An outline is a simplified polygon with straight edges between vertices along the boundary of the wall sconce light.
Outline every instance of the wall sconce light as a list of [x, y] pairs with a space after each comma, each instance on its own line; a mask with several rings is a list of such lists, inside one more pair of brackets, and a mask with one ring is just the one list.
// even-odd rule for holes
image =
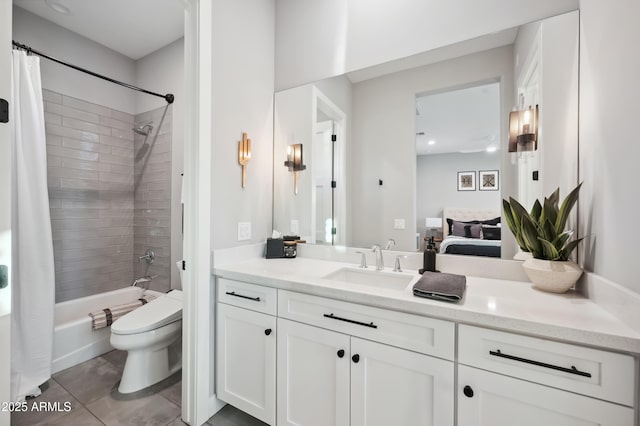
[[243, 132], [242, 135], [242, 140], [238, 142], [238, 161], [242, 168], [242, 188], [246, 188], [246, 166], [251, 158], [251, 140], [247, 138], [247, 134]]
[[538, 149], [538, 126], [539, 108], [536, 104], [535, 107], [531, 106], [525, 109], [520, 106], [518, 110], [510, 112], [509, 123], [509, 152], [533, 151]]
[[303, 144], [293, 144], [288, 146], [287, 151], [287, 161], [283, 162], [290, 172], [293, 172], [294, 178], [294, 194], [298, 194], [297, 183], [298, 172], [306, 169], [306, 165], [303, 164]]

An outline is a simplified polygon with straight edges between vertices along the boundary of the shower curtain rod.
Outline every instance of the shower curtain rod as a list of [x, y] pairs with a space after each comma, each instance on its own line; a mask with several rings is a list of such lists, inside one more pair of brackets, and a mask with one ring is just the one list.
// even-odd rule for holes
[[174, 101], [174, 94], [168, 94], [164, 95], [153, 92], [107, 77], [86, 69], [60, 60], [33, 49], [29, 46], [19, 43], [12, 39], [12, 45], [19, 49], [25, 50], [30, 54], [34, 54], [79, 71], [93, 76], [125, 87], [134, 90], [158, 97], [164, 98], [168, 104], [172, 104]]

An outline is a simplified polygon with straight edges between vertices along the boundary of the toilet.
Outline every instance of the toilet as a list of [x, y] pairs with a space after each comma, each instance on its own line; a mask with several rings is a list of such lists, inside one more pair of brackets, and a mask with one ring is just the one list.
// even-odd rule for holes
[[[112, 324], [110, 342], [113, 347], [128, 352], [124, 369], [118, 390], [122, 394], [131, 393], [146, 388], [170, 376], [181, 368], [181, 354], [178, 340], [181, 336], [182, 324], [182, 290], [172, 290], [139, 308], [123, 316]], [[173, 344], [178, 342], [177, 349]]]
[[[112, 325], [110, 343], [114, 348], [127, 351], [127, 358], [118, 390], [123, 394], [135, 392], [161, 381], [181, 369], [181, 343], [183, 295], [181, 290], [174, 289], [116, 320]], [[182, 261], [177, 261], [176, 266], [180, 272], [180, 288], [182, 288], [183, 276]]]

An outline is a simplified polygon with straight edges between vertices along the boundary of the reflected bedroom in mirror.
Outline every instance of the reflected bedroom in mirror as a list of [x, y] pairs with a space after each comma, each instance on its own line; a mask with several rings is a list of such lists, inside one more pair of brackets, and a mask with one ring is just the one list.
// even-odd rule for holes
[[[577, 179], [578, 125], [578, 12], [571, 12], [398, 60], [278, 92], [275, 97], [274, 150], [274, 229], [287, 234], [300, 235], [307, 243], [368, 248], [395, 240], [394, 251], [422, 252], [430, 241], [443, 254], [514, 258], [519, 250], [509, 230], [501, 226], [502, 198], [515, 197], [526, 206], [558, 187], [563, 194], [575, 186]], [[291, 188], [291, 175], [284, 166], [289, 145], [304, 144], [306, 169], [297, 175], [297, 194]]]

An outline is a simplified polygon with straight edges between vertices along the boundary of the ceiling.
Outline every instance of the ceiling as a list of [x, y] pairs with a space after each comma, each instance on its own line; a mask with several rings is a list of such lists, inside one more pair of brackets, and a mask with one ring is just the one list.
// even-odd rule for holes
[[[458, 152], [467, 153], [486, 151], [490, 147], [500, 148], [500, 87], [498, 82], [494, 83], [422, 96], [416, 99], [416, 147], [417, 155], [437, 154]], [[436, 141], [431, 146], [428, 141]]]
[[[13, 0], [14, 5], [21, 8], [116, 51], [134, 60], [139, 59], [181, 38], [184, 33], [184, 8], [181, 0]], [[61, 13], [53, 9], [68, 9], [70, 14]]]

